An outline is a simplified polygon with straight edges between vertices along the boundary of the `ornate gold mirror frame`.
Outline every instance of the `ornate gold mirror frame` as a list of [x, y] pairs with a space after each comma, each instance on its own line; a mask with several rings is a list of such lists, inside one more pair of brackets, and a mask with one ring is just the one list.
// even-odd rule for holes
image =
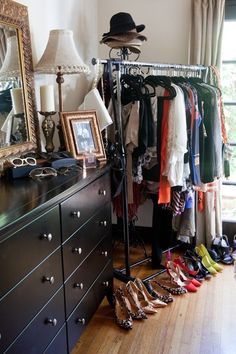
[[19, 65], [22, 83], [22, 96], [24, 108], [25, 119], [26, 137], [23, 142], [17, 142], [8, 146], [0, 147], [0, 159], [11, 155], [17, 155], [37, 148], [37, 123], [35, 113], [34, 81], [32, 58], [30, 35], [28, 16], [28, 11], [27, 7], [23, 5], [10, 0], [0, 0], [0, 24], [4, 26], [15, 29], [16, 33], [19, 51]]

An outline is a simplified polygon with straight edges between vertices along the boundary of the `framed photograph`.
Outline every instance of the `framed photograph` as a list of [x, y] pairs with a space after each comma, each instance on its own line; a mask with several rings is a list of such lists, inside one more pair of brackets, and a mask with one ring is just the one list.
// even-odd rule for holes
[[96, 158], [100, 161], [105, 161], [106, 157], [103, 143], [102, 138], [99, 127], [95, 110], [90, 110], [88, 111], [62, 112], [60, 115], [61, 119], [62, 127], [65, 139], [67, 150], [71, 152], [74, 158], [82, 160], [85, 154], [90, 153], [94, 154]]

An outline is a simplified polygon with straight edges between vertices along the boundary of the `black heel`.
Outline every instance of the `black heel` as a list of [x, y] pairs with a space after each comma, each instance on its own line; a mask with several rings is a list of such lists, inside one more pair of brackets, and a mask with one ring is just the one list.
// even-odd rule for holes
[[197, 273], [196, 279], [200, 280], [204, 278], [206, 279], [210, 279], [211, 278], [211, 274], [210, 273], [204, 266], [201, 261], [201, 257], [196, 254], [195, 253], [195, 252], [191, 250], [187, 250], [184, 255], [183, 257], [185, 261], [187, 266], [191, 269], [192, 266], [193, 270], [198, 270], [198, 275]]

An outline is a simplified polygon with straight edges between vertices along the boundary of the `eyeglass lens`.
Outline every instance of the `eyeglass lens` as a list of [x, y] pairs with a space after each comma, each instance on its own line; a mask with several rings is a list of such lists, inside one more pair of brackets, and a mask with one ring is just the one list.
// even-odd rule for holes
[[12, 164], [17, 167], [19, 166], [26, 165], [35, 166], [36, 164], [36, 159], [31, 157], [24, 158], [16, 157], [17, 158], [13, 158], [11, 161]]

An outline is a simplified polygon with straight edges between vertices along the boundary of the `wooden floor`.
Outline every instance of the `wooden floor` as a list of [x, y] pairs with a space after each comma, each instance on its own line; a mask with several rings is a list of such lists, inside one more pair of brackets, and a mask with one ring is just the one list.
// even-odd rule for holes
[[[149, 315], [147, 320], [140, 321], [136, 320], [133, 325], [133, 329], [129, 331], [122, 329], [116, 325], [113, 310], [109, 305], [105, 298], [83, 334], [73, 351], [72, 354], [236, 354], [236, 281], [233, 276], [233, 266], [225, 266], [223, 272], [218, 274], [208, 281], [204, 282], [197, 292], [174, 297], [174, 302], [170, 304], [164, 309], [158, 309], [158, 313], [153, 315]], [[143, 278], [154, 271], [150, 267], [148, 263], [135, 268], [131, 275]], [[131, 260], [135, 260], [142, 255], [142, 249], [139, 247], [133, 249]], [[121, 260], [120, 244], [115, 249], [114, 261], [119, 263]], [[123, 283], [115, 280], [113, 285], [116, 287]]]

